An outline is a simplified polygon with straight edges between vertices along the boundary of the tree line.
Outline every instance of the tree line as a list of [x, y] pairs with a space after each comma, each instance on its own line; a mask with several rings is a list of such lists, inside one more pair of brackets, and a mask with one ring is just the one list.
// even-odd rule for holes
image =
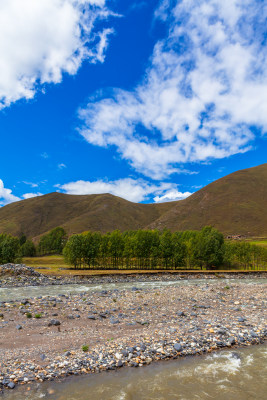
[[23, 233], [19, 238], [11, 235], [5, 234], [0, 234], [0, 264], [20, 262], [23, 257], [33, 257], [37, 255], [43, 256], [44, 255], [58, 254], [62, 254], [63, 249], [67, 241], [67, 237], [66, 233], [64, 229], [60, 227], [53, 229], [48, 233], [41, 237], [39, 242], [36, 246], [32, 240], [28, 239]]
[[102, 234], [95, 232], [88, 232], [72, 235], [68, 240], [63, 250], [65, 261], [78, 269], [82, 268], [111, 269], [210, 269], [229, 268], [256, 269], [267, 268], [267, 249], [245, 242], [234, 242], [225, 241], [222, 233], [211, 227], [205, 227], [200, 231], [171, 232], [167, 229], [161, 232], [156, 230], [142, 230], [121, 232], [117, 230], [106, 234]]
[[0, 263], [20, 262], [23, 257], [32, 257], [38, 255], [63, 254], [66, 262], [76, 269], [86, 268], [93, 269], [197, 269], [228, 269], [232, 268], [249, 269], [262, 269], [267, 267], [267, 249], [247, 242], [239, 241], [225, 241], [222, 233], [211, 227], [205, 227], [200, 231], [186, 231], [173, 233], [168, 230], [161, 231], [155, 230], [142, 230], [121, 232], [117, 230], [104, 234], [96, 232], [87, 232], [72, 235], [68, 239], [65, 230], [61, 227], [57, 227], [41, 237], [37, 246], [23, 234], [18, 238], [5, 234], [0, 234]]

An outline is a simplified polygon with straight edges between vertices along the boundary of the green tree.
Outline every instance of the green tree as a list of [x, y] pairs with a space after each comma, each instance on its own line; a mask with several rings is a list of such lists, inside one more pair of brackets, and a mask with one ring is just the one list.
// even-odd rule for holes
[[8, 263], [12, 263], [20, 260], [20, 244], [19, 239], [10, 235], [0, 235], [0, 262], [3, 264]]
[[223, 234], [218, 231], [218, 230], [208, 226], [202, 229], [200, 233], [197, 237], [195, 244], [195, 256], [201, 267], [205, 266], [207, 268], [216, 267], [221, 266], [223, 262], [224, 246], [224, 239]]
[[67, 236], [65, 231], [62, 227], [58, 227], [53, 229], [47, 234], [42, 236], [38, 245], [38, 250], [39, 254], [43, 255], [46, 254], [61, 254], [67, 240]]
[[116, 230], [109, 234], [109, 253], [112, 259], [112, 266], [117, 268], [119, 264], [122, 259], [124, 248], [124, 242], [123, 237], [120, 231]]
[[164, 263], [165, 268], [167, 268], [171, 266], [173, 261], [174, 251], [174, 243], [171, 232], [168, 230], [164, 230], [164, 231], [160, 237], [160, 253]]
[[98, 258], [100, 254], [101, 238], [101, 234], [96, 232], [85, 232], [87, 233], [83, 233], [83, 238], [84, 242], [83, 247], [84, 245], [84, 253], [83, 255], [84, 263], [89, 266], [89, 267], [94, 266], [97, 264], [97, 258]]
[[63, 250], [63, 252], [64, 258], [66, 262], [72, 265], [76, 268], [80, 267], [85, 264], [84, 263], [84, 239], [83, 235], [79, 234], [75, 234], [70, 237]]
[[31, 240], [26, 240], [22, 246], [21, 244], [21, 255], [24, 257], [32, 257], [36, 256], [36, 248], [34, 244]]

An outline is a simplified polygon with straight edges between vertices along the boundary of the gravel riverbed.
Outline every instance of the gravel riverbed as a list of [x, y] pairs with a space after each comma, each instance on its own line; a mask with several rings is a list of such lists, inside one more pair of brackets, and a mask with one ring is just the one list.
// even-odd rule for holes
[[[71, 375], [86, 374], [119, 368], [123, 366], [138, 367], [149, 364], [153, 361], [206, 353], [226, 347], [247, 346], [264, 342], [267, 337], [266, 310], [267, 298], [267, 280], [263, 278], [261, 282], [251, 285], [237, 282], [227, 284], [219, 279], [211, 281], [207, 280], [207, 284], [182, 285], [178, 287], [142, 288], [138, 287], [141, 278], [137, 276], [133, 281], [133, 288], [125, 290], [108, 290], [70, 295], [42, 296], [6, 302], [0, 300], [0, 390], [6, 388], [12, 389], [19, 384], [29, 384], [36, 381], [52, 380]], [[0, 287], [9, 286], [10, 290], [21, 282], [21, 275], [12, 276], [0, 275]], [[29, 273], [29, 280], [37, 278]], [[112, 279], [110, 276], [98, 279]]]

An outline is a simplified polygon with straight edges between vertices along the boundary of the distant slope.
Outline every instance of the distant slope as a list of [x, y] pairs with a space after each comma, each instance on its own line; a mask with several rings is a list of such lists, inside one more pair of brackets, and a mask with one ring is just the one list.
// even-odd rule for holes
[[34, 238], [45, 233], [55, 227], [60, 226], [64, 227], [69, 234], [82, 232], [86, 230], [105, 232], [117, 229], [124, 230], [143, 228], [151, 223], [172, 207], [174, 203], [156, 204], [136, 204], [109, 194], [89, 195], [70, 195], [59, 193], [51, 193], [46, 195], [25, 200], [10, 204], [0, 209], [0, 232], [4, 232], [16, 235], [26, 234], [26, 236]]
[[29, 237], [35, 238], [58, 226], [63, 226], [69, 234], [82, 232], [86, 230], [105, 232], [116, 229], [125, 230], [144, 228], [155, 228], [159, 229], [168, 228], [173, 231], [178, 230], [199, 229], [206, 225], [212, 225], [226, 234], [241, 234], [251, 236], [267, 236], [267, 163], [260, 166], [235, 172], [210, 184], [184, 200], [169, 203], [157, 204], [136, 204], [109, 194], [89, 195], [70, 195], [59, 193], [52, 193], [42, 196], [10, 204], [0, 209], [0, 231], [17, 235], [24, 233]]
[[212, 225], [226, 234], [239, 234], [251, 236], [263, 236], [267, 234], [267, 163], [253, 168], [238, 171], [220, 179], [208, 185], [184, 200], [177, 202], [171, 209], [150, 225], [151, 228], [160, 228], [167, 227], [172, 230], [176, 230], [199, 229], [206, 225]]

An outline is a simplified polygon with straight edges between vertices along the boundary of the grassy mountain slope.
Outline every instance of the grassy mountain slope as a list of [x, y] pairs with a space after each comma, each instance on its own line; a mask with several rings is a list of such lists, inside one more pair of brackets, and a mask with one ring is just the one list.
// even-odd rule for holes
[[199, 229], [206, 225], [211, 225], [217, 228], [226, 234], [240, 234], [252, 236], [263, 236], [267, 234], [267, 163], [253, 168], [238, 171], [222, 178], [208, 185], [184, 200], [178, 202], [167, 212], [157, 220], [150, 224], [150, 228], [158, 228], [167, 227], [172, 230], [176, 230]]
[[154, 204], [136, 204], [109, 194], [91, 195], [68, 195], [60, 193], [51, 193], [46, 195], [25, 200], [10, 204], [0, 209], [0, 232], [4, 232], [16, 235], [23, 233], [30, 237], [36, 237], [43, 234], [55, 227], [60, 226], [64, 227], [69, 234], [74, 233], [78, 233], [87, 230], [106, 232], [116, 229], [123, 230], [144, 228], [159, 217], [173, 206], [173, 203], [167, 203], [158, 205]]
[[30, 237], [35, 238], [58, 226], [63, 226], [69, 234], [89, 230], [105, 232], [117, 229], [123, 230], [145, 228], [156, 228], [160, 229], [167, 228], [173, 230], [199, 229], [206, 225], [212, 225], [226, 234], [243, 234], [251, 236], [267, 236], [267, 163], [260, 166], [235, 172], [208, 185], [186, 199], [181, 201], [161, 204], [136, 204], [109, 194], [91, 195], [68, 195], [60, 193], [52, 193], [42, 196], [10, 204], [0, 209], [0, 231], [17, 235], [24, 233]]

